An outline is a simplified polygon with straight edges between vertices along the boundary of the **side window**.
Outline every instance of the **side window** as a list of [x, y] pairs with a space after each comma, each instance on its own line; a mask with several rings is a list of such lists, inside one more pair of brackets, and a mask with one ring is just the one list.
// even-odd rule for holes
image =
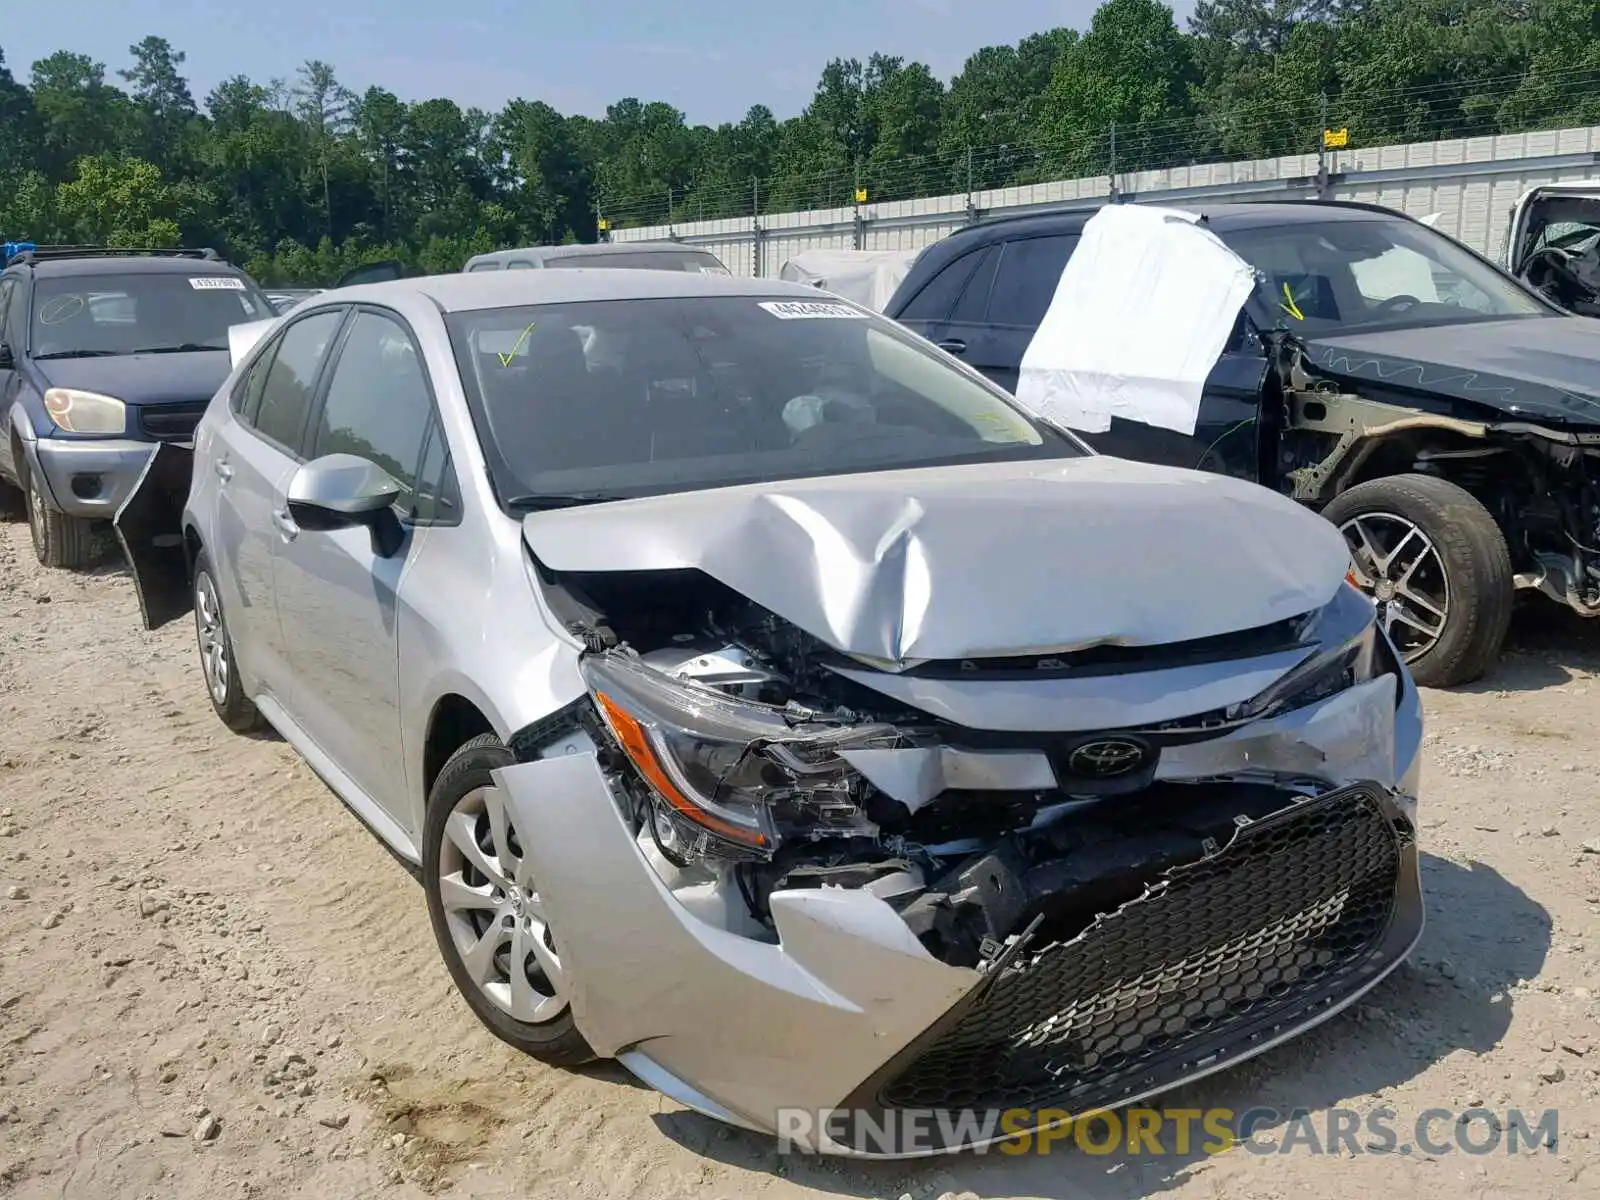
[[396, 320], [363, 310], [356, 317], [335, 362], [323, 404], [313, 425], [309, 457], [338, 453], [354, 454], [378, 464], [404, 486], [399, 507], [409, 514], [420, 476], [424, 439], [432, 421], [433, 407], [425, 370], [418, 350], [406, 330]]
[[1065, 266], [1079, 239], [1077, 235], [1059, 235], [1016, 240], [1005, 244], [990, 297], [988, 317], [991, 323], [1036, 328], [1047, 310]]
[[9, 325], [8, 312], [12, 293], [16, 285], [14, 278], [0, 278], [0, 342], [11, 344], [14, 351], [20, 353], [22, 347], [14, 345], [14, 340], [8, 336]]
[[[283, 332], [265, 373], [261, 393], [252, 422], [259, 433], [298, 457], [305, 424], [319, 367], [344, 317], [343, 309], [319, 312], [296, 321]], [[247, 395], [247, 415], [250, 402]]]
[[446, 439], [435, 413], [430, 421], [420, 462], [415, 495], [414, 516], [415, 522], [447, 525], [458, 523], [461, 515], [459, 491]]
[[477, 272], [494, 270], [499, 269], [499, 264], [494, 261], [486, 261], [473, 264], [468, 268], [469, 272]]
[[968, 252], [943, 268], [916, 293], [898, 316], [898, 320], [942, 321], [948, 317], [963, 289], [979, 264], [980, 260], [990, 247]]
[[256, 421], [266, 378], [276, 353], [279, 339], [274, 339], [272, 343], [264, 347], [249, 367], [236, 382], [230, 397], [230, 407], [239, 419], [245, 423], [253, 425]]
[[1000, 246], [991, 246], [983, 252], [981, 259], [950, 316], [952, 322], [971, 323], [983, 323], [987, 318], [989, 299], [1001, 254]]
[[534, 269], [534, 264], [527, 260], [519, 260], [509, 261], [504, 268], [508, 270], [519, 269]]

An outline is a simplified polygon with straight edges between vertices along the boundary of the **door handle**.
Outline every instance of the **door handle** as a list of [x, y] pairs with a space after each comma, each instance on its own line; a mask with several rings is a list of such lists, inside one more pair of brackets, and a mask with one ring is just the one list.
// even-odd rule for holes
[[214, 468], [215, 472], [221, 481], [225, 483], [232, 479], [234, 472], [234, 468], [224, 459], [217, 459], [214, 463]]
[[272, 512], [272, 519], [285, 541], [293, 541], [300, 530], [287, 508], [274, 508]]
[[938, 348], [954, 355], [964, 354], [967, 348], [966, 344], [963, 340], [955, 339], [945, 339], [935, 343]]

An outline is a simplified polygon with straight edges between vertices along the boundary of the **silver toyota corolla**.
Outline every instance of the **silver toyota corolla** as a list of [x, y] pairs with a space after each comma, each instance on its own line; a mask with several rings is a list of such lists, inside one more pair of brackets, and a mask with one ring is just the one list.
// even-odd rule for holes
[[204, 678], [219, 716], [236, 730], [267, 720], [395, 852], [419, 866], [442, 958], [467, 1002], [496, 1036], [557, 1065], [608, 1055], [691, 1109], [824, 1151], [886, 1156], [948, 1151], [1148, 1095], [1255, 1054], [1339, 1011], [1403, 960], [1423, 924], [1414, 831], [1421, 718], [1417, 693], [1363, 597], [1346, 583], [1347, 550], [1330, 524], [1255, 484], [1102, 457], [1029, 416], [975, 373], [883, 318], [798, 285], [682, 273], [576, 270], [421, 278], [327, 292], [274, 321], [235, 330], [236, 369], [200, 424], [192, 452], [162, 447], [118, 521], [150, 626], [194, 608]]

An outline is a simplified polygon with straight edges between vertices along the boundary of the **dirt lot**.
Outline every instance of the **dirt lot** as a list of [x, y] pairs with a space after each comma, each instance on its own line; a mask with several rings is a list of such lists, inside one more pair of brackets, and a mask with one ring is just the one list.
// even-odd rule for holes
[[464, 1197], [938, 1197], [950, 1192], [992, 1197], [1569, 1197], [1600, 1194], [1600, 902], [1600, 630], [1575, 629], [1542, 607], [1520, 621], [1515, 651], [1485, 686], [1431, 696], [1423, 823], [1430, 926], [1416, 955], [1360, 1007], [1300, 1041], [1167, 1098], [1168, 1107], [1392, 1108], [1402, 1144], [1426, 1108], [1560, 1109], [1554, 1148], [1488, 1155], [1359, 1152], [1143, 1156], [1097, 1155], [1058, 1145], [1048, 1157], [957, 1157], [910, 1165], [779, 1159], [772, 1142], [720, 1128], [637, 1086], [615, 1067], [568, 1075], [519, 1057], [481, 1030], [452, 990], [430, 939], [421, 889], [279, 740], [230, 736], [207, 707], [187, 623], [144, 634], [129, 583], [115, 568], [80, 577], [36, 568], [23, 524], [0, 525], [0, 1195], [23, 1197]]

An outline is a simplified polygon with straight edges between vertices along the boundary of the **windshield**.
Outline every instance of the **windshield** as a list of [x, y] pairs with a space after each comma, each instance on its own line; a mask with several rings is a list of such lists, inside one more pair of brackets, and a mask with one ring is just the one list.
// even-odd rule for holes
[[1549, 311], [1510, 278], [1444, 235], [1408, 221], [1378, 219], [1291, 223], [1221, 234], [1224, 241], [1262, 275], [1255, 298], [1276, 325], [1306, 333], [1401, 328], [1498, 318], [1550, 315]]
[[37, 278], [33, 295], [30, 352], [37, 359], [201, 350], [228, 350], [227, 327], [275, 316], [275, 311], [258, 287], [241, 276], [217, 273], [201, 275], [165, 271], [100, 275], [71, 275]]
[[1082, 455], [1085, 447], [1026, 418], [995, 388], [948, 364], [895, 324], [840, 303], [774, 298], [720, 296], [579, 303], [458, 312], [445, 319], [496, 490], [509, 509], [781, 479], [947, 463]]
[[728, 271], [715, 256], [707, 252], [690, 250], [653, 250], [647, 251], [567, 255], [547, 258], [544, 264], [546, 268], [591, 268], [668, 270], [727, 275]]

